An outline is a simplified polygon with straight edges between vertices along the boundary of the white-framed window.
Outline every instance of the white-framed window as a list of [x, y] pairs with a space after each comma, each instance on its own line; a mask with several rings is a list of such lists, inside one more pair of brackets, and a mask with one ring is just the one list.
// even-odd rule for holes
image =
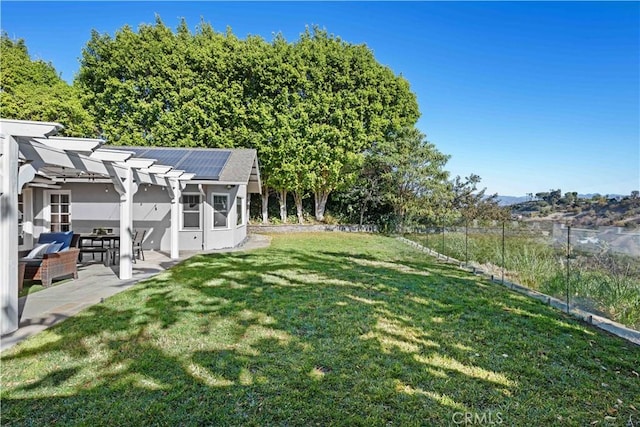
[[71, 190], [49, 190], [44, 192], [44, 207], [45, 231], [58, 232], [70, 231], [72, 229], [71, 216]]
[[181, 199], [181, 230], [201, 230], [202, 206], [200, 194], [183, 193]]
[[212, 194], [213, 220], [213, 229], [219, 229], [228, 228], [229, 226], [228, 222], [229, 210], [229, 194]]
[[237, 214], [236, 226], [240, 226], [244, 225], [244, 209], [243, 198], [237, 196], [236, 201], [236, 216]]

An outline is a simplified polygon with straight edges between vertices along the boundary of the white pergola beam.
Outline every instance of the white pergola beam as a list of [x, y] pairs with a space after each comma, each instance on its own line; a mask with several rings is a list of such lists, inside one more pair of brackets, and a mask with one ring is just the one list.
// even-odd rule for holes
[[32, 164], [37, 163], [36, 169], [41, 168], [40, 164], [43, 164], [67, 168], [71, 170], [77, 170], [100, 175], [110, 175], [102, 160], [85, 156], [81, 154], [59, 150], [39, 143], [34, 141], [29, 142], [20, 140], [19, 145], [26, 158], [32, 160]]
[[170, 179], [177, 178], [178, 178], [186, 172], [182, 170], [176, 170], [174, 169], [164, 174], [165, 177]]
[[42, 122], [30, 121], [16, 120], [0, 119], [0, 134], [9, 135], [16, 137], [24, 136], [29, 137], [46, 137], [54, 135], [60, 130], [64, 128], [61, 124], [53, 122]]
[[154, 165], [142, 170], [144, 172], [162, 175], [160, 174], [165, 174], [173, 169], [171, 166], [161, 165]]
[[21, 193], [23, 188], [26, 183], [33, 181], [36, 177], [37, 171], [35, 167], [32, 164], [28, 163], [19, 167], [18, 176], [18, 192]]
[[134, 176], [134, 180], [139, 184], [154, 184], [153, 176], [138, 169], [132, 169], [133, 171]]
[[104, 144], [105, 141], [100, 139], [77, 138], [67, 137], [51, 137], [47, 138], [33, 138], [38, 142], [44, 145], [61, 150], [88, 153], [90, 153]]
[[105, 161], [116, 162], [124, 162], [133, 156], [136, 153], [121, 150], [117, 150], [107, 149], [102, 148], [93, 152], [90, 157], [96, 159]]
[[154, 159], [138, 158], [128, 158], [130, 159], [126, 160], [125, 165], [134, 168], [141, 169], [145, 169], [149, 168], [157, 162], [158, 161]]

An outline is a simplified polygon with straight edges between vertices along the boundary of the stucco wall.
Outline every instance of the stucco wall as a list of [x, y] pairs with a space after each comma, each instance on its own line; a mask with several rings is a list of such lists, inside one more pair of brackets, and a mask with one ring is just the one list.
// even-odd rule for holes
[[[179, 250], [221, 249], [236, 246], [246, 238], [248, 213], [245, 209], [245, 220], [242, 226], [236, 226], [236, 197], [242, 197], [246, 205], [247, 199], [246, 184], [228, 189], [224, 186], [212, 185], [205, 185], [201, 187], [205, 197], [202, 212], [202, 229], [195, 231], [179, 231]], [[61, 190], [71, 190], [71, 208], [72, 228], [75, 233], [90, 233], [95, 227], [112, 228], [115, 233], [119, 233], [119, 195], [114, 189], [112, 184], [84, 183], [66, 183], [61, 186]], [[163, 187], [141, 185], [133, 199], [133, 228], [139, 230], [146, 229], [147, 233], [144, 240], [144, 249], [170, 251], [171, 243], [170, 227], [171, 223], [171, 205], [168, 192]], [[228, 223], [229, 227], [225, 229], [213, 229], [213, 217], [212, 196], [214, 194], [229, 194], [230, 205]], [[45, 230], [44, 189], [33, 188], [34, 235], [38, 235]], [[200, 191], [197, 185], [188, 185], [184, 192], [196, 193]]]
[[[206, 198], [203, 211], [204, 211], [205, 247], [209, 249], [216, 249], [234, 247], [245, 239], [247, 231], [246, 220], [249, 214], [245, 213], [245, 221], [243, 226], [236, 226], [237, 217], [236, 210], [236, 197], [242, 197], [246, 206], [247, 196], [247, 190], [246, 185], [236, 186], [230, 189], [223, 186], [215, 185], [209, 185], [204, 187]], [[228, 228], [224, 229], [214, 229], [213, 224], [213, 208], [212, 204], [213, 198], [213, 194], [229, 194], [229, 200], [230, 204], [228, 222]]]

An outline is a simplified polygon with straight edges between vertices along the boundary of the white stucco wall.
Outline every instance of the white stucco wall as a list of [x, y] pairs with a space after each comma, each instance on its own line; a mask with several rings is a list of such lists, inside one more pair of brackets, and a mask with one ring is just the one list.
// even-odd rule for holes
[[[210, 185], [205, 187], [206, 200], [204, 206], [205, 243], [205, 247], [209, 249], [214, 249], [234, 247], [240, 243], [246, 238], [248, 214], [246, 211], [247, 193], [247, 185], [241, 185], [229, 189], [223, 186], [215, 185]], [[230, 203], [228, 222], [228, 227], [224, 229], [214, 229], [213, 224], [213, 208], [212, 204], [213, 198], [213, 194], [228, 194]], [[236, 201], [236, 197], [241, 197], [245, 206], [245, 219], [243, 226], [237, 226]]]
[[[236, 246], [246, 238], [248, 214], [247, 209], [247, 185], [241, 185], [228, 189], [224, 186], [214, 185], [203, 185], [204, 197], [202, 212], [202, 228], [198, 230], [179, 231], [179, 250], [200, 250], [228, 248]], [[119, 196], [112, 184], [96, 183], [65, 183], [60, 190], [71, 190], [71, 212], [72, 230], [77, 233], [90, 233], [95, 227], [112, 228], [115, 234], [119, 232]], [[170, 200], [168, 192], [163, 187], [142, 185], [133, 197], [133, 225], [135, 229], [147, 229], [143, 247], [148, 250], [160, 250], [169, 252], [171, 245], [170, 227], [171, 223]], [[227, 229], [213, 229], [212, 194], [229, 194], [230, 204]], [[34, 235], [38, 235], [45, 230], [44, 189], [33, 188]], [[243, 226], [237, 226], [236, 197], [241, 197], [244, 203], [245, 217]], [[199, 193], [198, 186], [188, 184], [183, 193]]]

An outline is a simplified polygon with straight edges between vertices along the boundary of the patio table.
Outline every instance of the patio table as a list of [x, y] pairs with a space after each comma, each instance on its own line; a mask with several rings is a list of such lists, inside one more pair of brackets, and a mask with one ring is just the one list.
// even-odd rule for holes
[[118, 252], [120, 236], [116, 234], [82, 234], [79, 241], [80, 257], [81, 261], [84, 253], [89, 253], [93, 254], [100, 253], [102, 261], [107, 265], [116, 263], [116, 255]]

